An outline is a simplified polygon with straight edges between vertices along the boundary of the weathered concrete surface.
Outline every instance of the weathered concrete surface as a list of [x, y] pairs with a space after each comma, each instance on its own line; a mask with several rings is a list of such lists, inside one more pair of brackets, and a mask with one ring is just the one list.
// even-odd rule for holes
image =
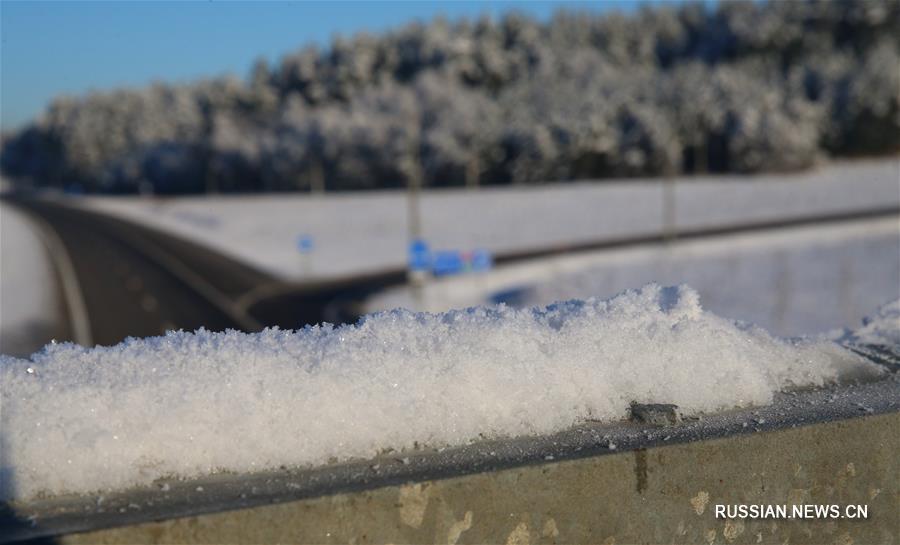
[[[900, 413], [896, 412], [806, 426], [563, 461], [339, 494], [214, 514], [209, 514], [60, 537], [59, 543], [383, 543], [780, 543], [848, 544], [897, 543], [900, 538]], [[728, 520], [714, 518], [714, 504], [867, 504], [868, 520]]]

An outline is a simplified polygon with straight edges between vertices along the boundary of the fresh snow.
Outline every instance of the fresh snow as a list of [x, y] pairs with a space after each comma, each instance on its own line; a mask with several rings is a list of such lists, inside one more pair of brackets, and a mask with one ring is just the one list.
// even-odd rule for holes
[[846, 330], [833, 332], [830, 338], [844, 346], [849, 348], [874, 360], [886, 363], [896, 370], [900, 370], [900, 299], [881, 306], [875, 316], [869, 317], [863, 320], [863, 326], [854, 331]]
[[701, 309], [698, 293], [691, 288], [651, 285], [604, 300], [594, 298], [526, 309], [492, 306], [427, 315], [398, 310], [372, 315], [355, 325], [334, 328], [326, 324], [297, 331], [266, 330], [260, 333], [173, 332], [162, 337], [128, 340], [114, 347], [85, 348], [71, 344], [52, 344], [28, 360], [0, 357], [3, 497], [27, 500], [43, 494], [82, 493], [149, 484], [163, 477], [192, 477], [221, 471], [242, 472], [328, 463], [332, 459], [368, 458], [389, 449], [459, 445], [481, 438], [553, 433], [586, 419], [621, 420], [632, 401], [676, 404], [687, 413], [770, 403], [777, 391], [881, 374], [883, 369], [824, 339], [781, 340], [753, 326], [741, 325]]
[[900, 349], [900, 299], [881, 306], [875, 316], [864, 319], [862, 327], [853, 332], [848, 336], [856, 343]]
[[56, 287], [56, 281], [46, 248], [35, 225], [20, 212], [0, 201], [0, 354], [24, 356], [40, 348], [60, 331], [59, 314], [61, 308]]
[[367, 303], [368, 312], [400, 307], [437, 311], [503, 300], [521, 306], [549, 304], [554, 301], [593, 296], [608, 297], [627, 288], [652, 281], [667, 284], [687, 283], [699, 291], [706, 307], [721, 316], [751, 321], [778, 335], [791, 336], [816, 333], [857, 324], [873, 308], [900, 297], [900, 223], [896, 217], [841, 224], [795, 228], [727, 236], [706, 240], [677, 241], [669, 245], [650, 245], [623, 250], [591, 252], [536, 260], [498, 268], [488, 273], [433, 280], [424, 289], [423, 296], [415, 300], [405, 286], [380, 293]]
[[[85, 206], [136, 221], [194, 240], [287, 279], [351, 275], [405, 266], [407, 243], [407, 196], [402, 190], [315, 196], [293, 194], [172, 198], [92, 197], [81, 200]], [[434, 248], [465, 250], [484, 248], [497, 252], [510, 252], [615, 238], [659, 233], [663, 227], [663, 183], [658, 178], [572, 183], [532, 187], [494, 187], [477, 190], [432, 190], [423, 192], [421, 203], [424, 236]], [[676, 225], [680, 230], [837, 213], [900, 205], [900, 158], [838, 163], [808, 173], [788, 175], [722, 176], [676, 179]], [[296, 249], [299, 236], [311, 235], [315, 245], [308, 266]]]

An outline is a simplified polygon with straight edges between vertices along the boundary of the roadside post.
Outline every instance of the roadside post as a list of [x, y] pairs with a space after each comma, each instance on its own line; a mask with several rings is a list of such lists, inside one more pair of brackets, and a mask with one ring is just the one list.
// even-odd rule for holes
[[412, 296], [416, 306], [416, 310], [421, 310], [423, 301], [423, 288], [432, 266], [432, 258], [429, 246], [423, 239], [417, 238], [410, 243], [408, 249], [407, 274]]
[[671, 173], [667, 173], [664, 178], [662, 184], [662, 220], [663, 238], [666, 243], [674, 242], [677, 236], [677, 224], [676, 185], [675, 176]]
[[[408, 280], [412, 297], [416, 310], [423, 310], [424, 285], [430, 270], [430, 257], [427, 243], [423, 240], [421, 207], [420, 202], [422, 179], [422, 172], [419, 154], [419, 141], [417, 137], [412, 144], [411, 156], [408, 167], [409, 171], [407, 178], [408, 208], [408, 238], [410, 246], [410, 256], [408, 272]], [[427, 262], [427, 267], [421, 267], [422, 262]]]
[[301, 264], [301, 272], [303, 276], [311, 276], [312, 272], [312, 254], [315, 248], [314, 239], [310, 234], [300, 234], [297, 239], [297, 248], [300, 254]]

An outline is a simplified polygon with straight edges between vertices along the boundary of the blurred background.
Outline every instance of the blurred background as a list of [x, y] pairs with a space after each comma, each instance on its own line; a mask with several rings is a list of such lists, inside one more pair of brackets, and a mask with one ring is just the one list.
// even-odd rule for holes
[[237, 329], [353, 322], [368, 312], [399, 307], [432, 311], [482, 304], [543, 305], [568, 298], [605, 297], [651, 282], [693, 285], [706, 308], [729, 318], [756, 323], [780, 335], [839, 334], [900, 294], [900, 0], [772, 2], [699, 2], [143, 3], [2, 3], [2, 200], [0, 212], [0, 354], [27, 355], [53, 339], [101, 345], [182, 328]]

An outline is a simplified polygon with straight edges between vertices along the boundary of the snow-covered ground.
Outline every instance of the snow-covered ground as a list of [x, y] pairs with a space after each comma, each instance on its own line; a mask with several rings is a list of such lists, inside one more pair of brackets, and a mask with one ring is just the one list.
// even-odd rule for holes
[[478, 308], [432, 315], [396, 311], [370, 316], [358, 325], [255, 333], [172, 332], [163, 337], [128, 340], [118, 346], [87, 349], [73, 344], [51, 345], [28, 360], [0, 357], [0, 395], [3, 401], [0, 460], [4, 486], [0, 497], [27, 499], [43, 493], [88, 492], [146, 484], [163, 477], [200, 475], [221, 471], [247, 472], [372, 456], [387, 449], [464, 444], [480, 437], [503, 437], [556, 432], [588, 419], [623, 419], [631, 401], [673, 403], [686, 413], [769, 403], [777, 390], [883, 374], [883, 369], [824, 339], [783, 341], [758, 328], [736, 324], [702, 309], [697, 293], [688, 287], [668, 288], [652, 285], [607, 300], [594, 299], [520, 310], [503, 307]]
[[501, 267], [487, 273], [434, 280], [424, 288], [422, 299], [414, 299], [405, 287], [384, 292], [368, 302], [368, 311], [402, 307], [439, 311], [498, 301], [527, 306], [590, 296], [608, 297], [632, 286], [654, 281], [669, 285], [686, 283], [698, 289], [707, 308], [722, 316], [751, 321], [781, 336], [811, 334], [835, 328], [852, 326], [875, 307], [900, 297], [900, 219], [890, 218], [842, 224], [785, 229], [778, 231], [727, 236], [709, 240], [694, 240], [620, 250], [585, 253]]
[[26, 355], [40, 348], [59, 333], [61, 305], [58, 298], [57, 283], [45, 244], [31, 220], [7, 204], [0, 202], [0, 354], [15, 355]]
[[[136, 220], [198, 241], [285, 278], [302, 278], [308, 272], [296, 249], [299, 235], [312, 235], [315, 246], [311, 259], [311, 274], [317, 276], [349, 275], [405, 266], [407, 239], [407, 198], [405, 192], [378, 192], [320, 196], [296, 195], [197, 197], [171, 199], [92, 197], [81, 200], [86, 206]], [[473, 192], [454, 190], [424, 192], [421, 203], [424, 235], [434, 248], [464, 250], [482, 248], [504, 252], [660, 232], [663, 225], [663, 189], [659, 179], [563, 184], [526, 188], [488, 188]], [[900, 206], [900, 158], [838, 163], [804, 174], [743, 177], [733, 176], [677, 179], [676, 195], [676, 226], [685, 229], [894, 206]]]

